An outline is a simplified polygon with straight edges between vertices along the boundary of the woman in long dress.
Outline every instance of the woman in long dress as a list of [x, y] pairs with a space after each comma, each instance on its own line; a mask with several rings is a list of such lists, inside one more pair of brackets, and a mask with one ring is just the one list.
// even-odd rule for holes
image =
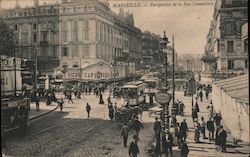
[[200, 123], [196, 120], [198, 119], [195, 119], [194, 126], [195, 130], [194, 135], [194, 140], [197, 144], [199, 142], [200, 132]]

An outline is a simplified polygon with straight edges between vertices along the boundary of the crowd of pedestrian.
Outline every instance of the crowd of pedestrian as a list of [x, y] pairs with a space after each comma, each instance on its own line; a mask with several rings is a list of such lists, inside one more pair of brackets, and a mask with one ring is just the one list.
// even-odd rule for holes
[[[207, 101], [209, 99], [209, 95], [211, 88], [203, 85], [198, 88], [197, 91], [198, 94], [196, 96], [194, 105], [192, 107], [191, 117], [192, 117], [194, 129], [194, 139], [193, 137], [194, 142], [202, 144], [201, 139], [205, 140], [209, 139], [209, 142], [214, 142], [216, 150], [226, 152], [226, 145], [227, 133], [223, 127], [221, 123], [222, 117], [220, 113], [215, 113], [212, 102], [212, 100], [207, 107], [207, 117], [205, 116], [199, 117], [200, 108], [199, 103], [204, 101], [204, 96]], [[161, 152], [164, 152], [165, 156], [173, 156], [172, 145], [173, 147], [173, 141], [177, 141], [178, 148], [180, 149], [180, 157], [187, 157], [189, 153], [189, 148], [186, 142], [187, 134], [188, 130], [188, 126], [185, 118], [184, 117], [180, 124], [177, 120], [176, 116], [184, 116], [184, 103], [180, 110], [180, 101], [176, 101], [179, 103], [174, 104], [172, 111], [171, 120], [171, 127], [173, 127], [173, 134], [167, 129], [163, 129], [161, 120], [158, 118], [155, 119], [154, 126], [155, 139], [154, 152], [156, 157], [161, 156]]]
[[[210, 104], [207, 107], [207, 114], [208, 112], [207, 121], [206, 122], [205, 117], [201, 117], [200, 120], [201, 121], [198, 121], [199, 117], [198, 116], [198, 112], [200, 112], [199, 105], [198, 106], [198, 101], [199, 99], [201, 103], [202, 102], [203, 96], [204, 91], [205, 91], [206, 99], [208, 99], [208, 93], [210, 92], [209, 88], [204, 88], [207, 86], [200, 86], [197, 91], [198, 91], [198, 94], [196, 98], [196, 102], [192, 109], [192, 120], [193, 118], [195, 132], [194, 133], [194, 141], [197, 143], [201, 142], [200, 141], [200, 134], [202, 134], [202, 138], [205, 139], [207, 139], [211, 142], [214, 142], [216, 146], [216, 150], [219, 150], [223, 152], [226, 152], [226, 142], [227, 134], [225, 130], [224, 131], [223, 126], [221, 123], [222, 117], [220, 113], [215, 113], [214, 110], [213, 105], [211, 100]], [[208, 132], [208, 138], [206, 136], [206, 129]]]

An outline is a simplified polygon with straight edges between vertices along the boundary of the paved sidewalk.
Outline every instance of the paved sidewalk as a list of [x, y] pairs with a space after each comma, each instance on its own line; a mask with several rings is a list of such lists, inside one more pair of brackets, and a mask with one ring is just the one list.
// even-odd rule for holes
[[39, 106], [40, 110], [38, 111], [36, 111], [36, 106], [35, 102], [33, 102], [30, 104], [29, 119], [30, 120], [32, 120], [47, 114], [57, 109], [58, 107], [57, 103], [52, 102], [50, 105], [46, 105], [46, 103], [44, 102], [40, 102]]
[[[191, 107], [192, 109], [191, 101], [191, 97], [184, 97], [183, 92], [176, 92], [176, 99], [182, 100], [182, 101], [185, 105], [185, 111], [184, 109], [185, 114], [184, 117], [178, 116], [177, 117], [177, 122], [181, 122], [183, 118], [186, 118], [187, 123], [189, 129], [187, 135], [187, 146], [188, 144], [190, 150], [189, 155], [189, 156], [196, 157], [204, 157], [202, 156], [211, 157], [248, 157], [250, 153], [250, 148], [247, 144], [242, 142], [237, 145], [233, 145], [233, 139], [229, 131], [224, 124], [224, 128], [226, 129], [228, 135], [227, 140], [227, 153], [223, 153], [218, 151], [216, 151], [214, 142], [211, 142], [207, 139], [202, 139], [202, 136], [200, 136], [200, 143], [195, 143], [194, 140], [194, 128], [192, 119], [191, 114]], [[210, 100], [210, 96], [208, 100], [204, 99], [202, 103], [199, 99], [198, 102], [200, 110], [198, 114], [198, 119], [200, 123], [200, 118], [203, 116], [206, 122], [208, 119], [208, 114], [207, 107], [209, 104]], [[177, 146], [173, 148], [174, 152], [174, 156], [179, 156], [180, 151], [177, 147]], [[208, 132], [206, 129], [206, 137], [208, 137]], [[222, 120], [222, 125], [223, 123], [223, 118]]]

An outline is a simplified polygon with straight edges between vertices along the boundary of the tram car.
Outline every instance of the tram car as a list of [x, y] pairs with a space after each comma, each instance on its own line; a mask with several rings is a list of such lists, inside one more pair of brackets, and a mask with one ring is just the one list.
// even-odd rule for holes
[[122, 93], [122, 98], [124, 103], [129, 105], [130, 106], [139, 106], [145, 103], [145, 99], [146, 95], [144, 91], [145, 91], [146, 85], [144, 82], [140, 81], [135, 81], [137, 82], [130, 82], [121, 87]]
[[1, 56], [1, 90], [1, 127], [2, 137], [6, 137], [7, 133], [9, 133], [15, 131], [14, 134], [18, 133], [25, 134], [26, 129], [28, 122], [28, 112], [30, 109], [30, 101], [29, 99], [22, 96], [22, 88], [21, 67], [21, 59], [19, 58], [10, 57], [2, 55]]
[[144, 80], [145, 84], [146, 84], [145, 93], [148, 94], [154, 94], [158, 93], [159, 89], [159, 79], [155, 77], [156, 78], [149, 78]]

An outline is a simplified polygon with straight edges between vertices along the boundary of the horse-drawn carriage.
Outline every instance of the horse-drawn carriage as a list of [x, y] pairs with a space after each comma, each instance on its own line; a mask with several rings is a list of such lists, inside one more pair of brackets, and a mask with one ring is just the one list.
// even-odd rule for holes
[[135, 107], [128, 107], [130, 108], [124, 107], [117, 109], [116, 113], [115, 114], [115, 120], [118, 126], [122, 126], [123, 124], [127, 123], [128, 126], [131, 126], [133, 122], [136, 118], [137, 117], [142, 115], [143, 110], [142, 108], [138, 106], [133, 106]]

